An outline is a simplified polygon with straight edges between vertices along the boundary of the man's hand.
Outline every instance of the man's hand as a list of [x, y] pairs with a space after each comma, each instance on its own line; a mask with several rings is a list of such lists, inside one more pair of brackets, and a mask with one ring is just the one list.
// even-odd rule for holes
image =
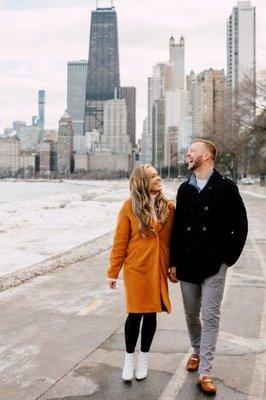
[[114, 289], [116, 288], [116, 280], [108, 280], [108, 282], [109, 288]]
[[177, 277], [176, 276], [176, 267], [170, 267], [168, 271], [168, 279], [173, 283], [177, 283], [178, 281]]

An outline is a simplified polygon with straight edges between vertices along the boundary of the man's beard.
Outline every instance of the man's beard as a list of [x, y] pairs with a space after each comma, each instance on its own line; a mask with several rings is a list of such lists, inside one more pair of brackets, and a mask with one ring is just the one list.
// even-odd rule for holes
[[192, 171], [196, 171], [194, 170], [196, 169], [200, 166], [202, 165], [202, 156], [199, 156], [195, 159], [194, 160], [192, 164], [188, 164], [188, 170]]

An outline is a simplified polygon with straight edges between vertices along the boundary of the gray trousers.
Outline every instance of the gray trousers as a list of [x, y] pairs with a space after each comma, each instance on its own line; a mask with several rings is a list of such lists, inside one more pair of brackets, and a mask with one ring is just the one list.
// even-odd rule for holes
[[[199, 374], [209, 374], [211, 370], [219, 329], [220, 312], [224, 289], [227, 267], [226, 263], [222, 265], [218, 273], [203, 280], [201, 284], [195, 284], [182, 281], [180, 282], [183, 300], [185, 315], [191, 344], [195, 353], [200, 355]], [[202, 323], [200, 317], [200, 310], [202, 315]]]

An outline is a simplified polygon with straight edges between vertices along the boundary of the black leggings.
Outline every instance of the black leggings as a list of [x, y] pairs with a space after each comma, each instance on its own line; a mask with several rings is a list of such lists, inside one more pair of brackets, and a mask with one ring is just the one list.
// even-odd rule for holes
[[148, 352], [150, 348], [156, 329], [157, 324], [156, 317], [156, 313], [129, 313], [125, 323], [125, 331], [126, 353], [134, 353], [139, 334], [140, 328], [140, 323], [143, 316], [143, 319], [141, 331], [141, 352]]

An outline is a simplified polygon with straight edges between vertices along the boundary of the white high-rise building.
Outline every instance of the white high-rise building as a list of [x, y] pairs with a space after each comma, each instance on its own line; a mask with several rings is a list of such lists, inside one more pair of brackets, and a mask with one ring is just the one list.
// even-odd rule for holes
[[256, 8], [252, 6], [250, 1], [238, 1], [236, 7], [234, 7], [232, 13], [227, 21], [227, 86], [230, 91], [234, 91], [245, 76], [249, 77], [251, 81], [255, 84], [256, 72]]
[[174, 126], [179, 127], [182, 119], [188, 116], [189, 112], [188, 101], [188, 93], [185, 87], [185, 41], [182, 36], [177, 44], [172, 36], [169, 41], [169, 64], [171, 65], [172, 83], [170, 90], [165, 90], [165, 124], [164, 147], [164, 165], [168, 167], [169, 161], [169, 157], [167, 156], [168, 148], [167, 144], [169, 128]]
[[67, 84], [67, 110], [69, 114], [73, 121], [74, 131], [74, 135], [83, 135], [84, 127], [85, 100], [86, 91], [87, 69], [87, 60], [82, 60], [78, 61], [68, 61]]
[[11, 174], [15, 173], [19, 168], [20, 166], [21, 144], [19, 139], [15, 136], [11, 137], [0, 139], [0, 173], [2, 173], [2, 171], [10, 171]]
[[101, 137], [101, 143], [103, 147], [107, 149], [116, 154], [131, 155], [132, 151], [132, 145], [130, 141], [130, 137], [127, 133], [127, 110], [126, 103], [125, 99], [115, 99], [111, 100], [106, 100], [104, 107], [104, 131]]
[[[143, 162], [149, 163], [153, 162], [156, 167], [167, 166], [169, 158], [168, 153], [168, 137], [169, 129], [173, 127], [179, 127], [181, 119], [185, 118], [189, 114], [188, 103], [188, 94], [185, 87], [185, 41], [182, 36], [177, 44], [172, 36], [169, 41], [169, 61], [164, 63], [158, 63], [153, 68], [153, 76], [148, 78], [148, 101], [147, 128], [143, 132], [143, 139], [142, 156]], [[172, 135], [171, 140], [176, 136]], [[164, 111], [162, 114], [162, 107]]]
[[185, 89], [185, 41], [183, 37], [181, 37], [179, 43], [175, 43], [175, 40], [172, 36], [169, 41], [170, 58], [169, 61], [172, 66], [173, 72], [173, 89]]
[[180, 130], [178, 140], [178, 162], [182, 164], [183, 163], [185, 163], [185, 157], [187, 150], [189, 147], [193, 138], [192, 121], [192, 116], [190, 116], [183, 118], [180, 122]]
[[141, 159], [140, 157], [141, 163], [145, 163], [146, 161], [145, 155], [147, 154], [146, 145], [148, 138], [148, 117], [146, 117], [143, 122], [142, 136], [141, 141]]
[[157, 63], [153, 68], [153, 76], [148, 78], [148, 102], [147, 125], [147, 129], [144, 140], [144, 144], [142, 154], [142, 158], [144, 163], [150, 163], [154, 162], [153, 151], [154, 144], [153, 131], [153, 109], [155, 101], [163, 98], [165, 89], [170, 89], [172, 84], [172, 76], [171, 67], [169, 63]]

